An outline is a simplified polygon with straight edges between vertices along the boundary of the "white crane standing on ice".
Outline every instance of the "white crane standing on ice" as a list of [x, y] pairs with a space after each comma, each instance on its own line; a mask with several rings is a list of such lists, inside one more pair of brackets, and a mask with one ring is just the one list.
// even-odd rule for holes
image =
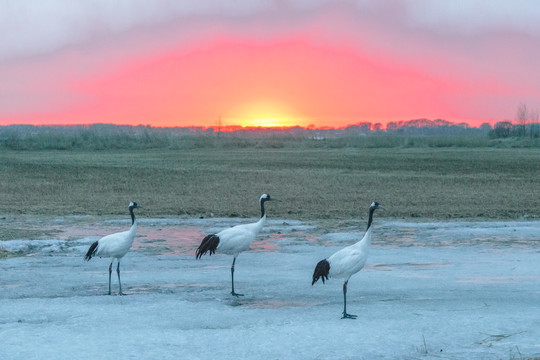
[[115, 258], [117, 259], [117, 272], [119, 284], [119, 295], [123, 295], [120, 277], [120, 261], [125, 254], [129, 251], [131, 247], [136, 234], [137, 225], [133, 209], [136, 208], [143, 208], [134, 202], [129, 203], [129, 210], [132, 221], [131, 229], [128, 231], [111, 234], [103, 237], [92, 244], [86, 254], [84, 259], [88, 261], [94, 256], [105, 257], [111, 257], [111, 262], [109, 266], [109, 290], [108, 294], [111, 295], [111, 281], [112, 265]]
[[231, 294], [238, 297], [243, 295], [235, 292], [234, 287], [234, 268], [236, 259], [239, 253], [249, 249], [251, 243], [263, 227], [266, 221], [266, 214], [264, 204], [266, 201], [277, 200], [271, 198], [270, 195], [263, 194], [259, 200], [261, 211], [261, 217], [256, 223], [242, 224], [223, 230], [215, 234], [207, 235], [202, 241], [196, 252], [196, 259], [198, 259], [208, 252], [211, 255], [218, 251], [218, 252], [234, 256], [231, 268], [231, 279], [232, 289]]
[[361, 270], [364, 266], [368, 256], [368, 252], [371, 241], [371, 227], [374, 211], [377, 209], [385, 209], [379, 203], [373, 202], [369, 209], [369, 218], [366, 232], [363, 238], [358, 242], [352, 245], [338, 251], [326, 259], [320, 261], [316, 266], [313, 275], [312, 286], [320, 278], [322, 278], [323, 283], [330, 277], [342, 278], [345, 279], [343, 286], [344, 307], [343, 312], [343, 318], [355, 319], [357, 315], [348, 314], [346, 310], [346, 302], [347, 284], [351, 276]]

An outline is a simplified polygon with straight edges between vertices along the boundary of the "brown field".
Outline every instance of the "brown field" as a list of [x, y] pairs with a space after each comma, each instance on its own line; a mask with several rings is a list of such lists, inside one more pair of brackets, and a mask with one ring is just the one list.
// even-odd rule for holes
[[227, 148], [78, 151], [20, 151], [4, 150], [0, 155], [0, 214], [76, 215], [81, 214], [102, 215], [125, 214], [129, 201], [135, 201], [145, 207], [144, 216], [149, 217], [184, 215], [189, 216], [254, 217], [259, 215], [257, 200], [265, 192], [283, 201], [268, 204], [269, 216], [276, 218], [309, 219], [337, 219], [364, 218], [371, 201], [378, 201], [386, 207], [385, 217], [405, 219], [410, 218], [450, 219], [457, 218], [506, 218], [537, 217], [540, 212], [540, 149], [454, 148], [311, 148], [286, 146], [277, 149], [266, 147]]

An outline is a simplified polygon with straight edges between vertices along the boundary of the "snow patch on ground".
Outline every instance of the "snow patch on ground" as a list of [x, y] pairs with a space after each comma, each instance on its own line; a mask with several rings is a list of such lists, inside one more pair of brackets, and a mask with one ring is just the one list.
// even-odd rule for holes
[[[540, 357], [540, 306], [540, 250], [538, 245], [540, 222], [464, 222], [423, 223], [375, 220], [371, 253], [365, 268], [349, 280], [348, 311], [359, 316], [357, 320], [340, 320], [343, 301], [341, 280], [331, 279], [324, 285], [319, 282], [311, 287], [311, 277], [315, 263], [363, 237], [363, 227], [333, 228], [322, 220], [320, 224], [286, 220], [270, 220], [252, 247], [252, 251], [241, 254], [236, 261], [236, 290], [246, 295], [237, 299], [230, 296], [230, 267], [233, 257], [218, 254], [195, 261], [194, 251], [204, 235], [251, 219], [141, 219], [133, 248], [121, 262], [123, 289], [127, 296], [107, 296], [109, 259], [95, 258], [88, 262], [82, 259], [90, 244], [107, 233], [124, 230], [130, 221], [111, 220], [96, 222], [96, 218], [59, 219], [55, 224], [62, 230], [54, 239], [3, 241], [1, 246], [22, 256], [0, 260], [0, 359], [94, 359], [98, 358], [135, 359], [262, 359], [387, 359], [447, 358], [492, 359]], [[113, 295], [118, 291], [117, 277], [113, 272]]]

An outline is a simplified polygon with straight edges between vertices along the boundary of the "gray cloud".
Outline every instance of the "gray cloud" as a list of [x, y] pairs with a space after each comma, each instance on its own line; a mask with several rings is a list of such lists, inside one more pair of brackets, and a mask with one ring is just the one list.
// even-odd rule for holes
[[[480, 32], [512, 31], [540, 37], [540, 2], [533, 0], [477, 0], [457, 1], [435, 0], [392, 0], [388, 1], [368, 0], [252, 0], [248, 1], [194, 0], [185, 1], [165, 0], [89, 0], [83, 1], [61, 0], [0, 0], [0, 60], [50, 52], [66, 46], [79, 44], [128, 31], [138, 27], [151, 26], [189, 19], [231, 19], [240, 20], [259, 16], [263, 18], [269, 14], [282, 19], [280, 26], [285, 21], [293, 22], [300, 17], [307, 16], [319, 7], [348, 6], [357, 10], [359, 16], [375, 16], [383, 23], [395, 22], [407, 27], [448, 34], [468, 34]], [[266, 27], [270, 22], [262, 22]]]
[[465, 0], [455, 1], [433, 0], [406, 0], [407, 6], [407, 16], [411, 26], [424, 27], [439, 32], [469, 34], [491, 32], [513, 32], [531, 35], [540, 36], [540, 2], [533, 0]]
[[61, 0], [27, 0], [23, 1], [13, 0], [0, 0], [0, 60], [49, 52], [65, 46], [82, 43], [96, 38], [124, 32], [136, 27], [166, 23], [180, 17], [190, 17], [221, 16], [230, 17], [250, 15], [269, 8], [273, 2], [265, 1], [223, 1], [215, 0], [193, 1], [155, 0], [89, 0], [83, 1]]

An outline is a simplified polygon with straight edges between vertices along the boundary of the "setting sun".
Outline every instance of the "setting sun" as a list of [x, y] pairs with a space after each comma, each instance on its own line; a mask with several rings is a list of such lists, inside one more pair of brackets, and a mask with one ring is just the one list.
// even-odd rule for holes
[[298, 119], [291, 115], [292, 111], [289, 106], [279, 101], [265, 100], [259, 100], [246, 103], [234, 110], [234, 116], [231, 117], [236, 118], [235, 123], [245, 127], [290, 127], [298, 124], [294, 122]]
[[289, 119], [281, 117], [264, 117], [262, 118], [257, 118], [245, 121], [241, 124], [246, 127], [288, 127], [293, 125]]

